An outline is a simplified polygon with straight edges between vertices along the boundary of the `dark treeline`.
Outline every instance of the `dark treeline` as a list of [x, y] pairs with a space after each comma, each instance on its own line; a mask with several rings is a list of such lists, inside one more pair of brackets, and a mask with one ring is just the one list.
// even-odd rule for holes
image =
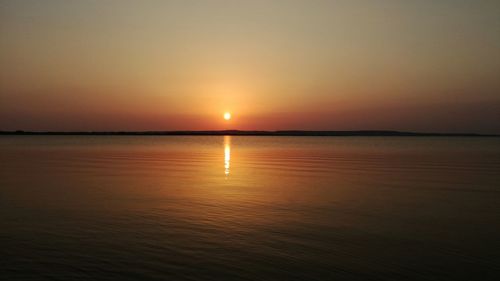
[[406, 132], [382, 130], [370, 130], [348, 131], [310, 131], [292, 130], [270, 131], [251, 131], [229, 130], [186, 131], [103, 131], [76, 131], [72, 132], [64, 131], [59, 132], [53, 131], [21, 131], [0, 131], [0, 135], [146, 135], [156, 135], [160, 136], [177, 135], [213, 135], [217, 136], [221, 135], [262, 136], [491, 136], [498, 136], [500, 135], [486, 134], [462, 133], [432, 133]]

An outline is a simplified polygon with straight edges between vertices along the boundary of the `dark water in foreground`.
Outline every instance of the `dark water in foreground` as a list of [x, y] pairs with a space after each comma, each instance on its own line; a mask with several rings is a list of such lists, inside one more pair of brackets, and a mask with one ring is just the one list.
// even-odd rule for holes
[[73, 136], [2, 136], [0, 140], [0, 279], [5, 280], [475, 280], [500, 280], [500, 138], [351, 137], [201, 137], [171, 136], [167, 137]]

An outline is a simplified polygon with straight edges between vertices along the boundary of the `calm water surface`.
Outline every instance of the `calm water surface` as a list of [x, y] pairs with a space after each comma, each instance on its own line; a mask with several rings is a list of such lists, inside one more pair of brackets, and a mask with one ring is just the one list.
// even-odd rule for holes
[[500, 280], [500, 138], [350, 137], [269, 137], [167, 136], [1, 136], [0, 144], [0, 279], [7, 280], [471, 280]]

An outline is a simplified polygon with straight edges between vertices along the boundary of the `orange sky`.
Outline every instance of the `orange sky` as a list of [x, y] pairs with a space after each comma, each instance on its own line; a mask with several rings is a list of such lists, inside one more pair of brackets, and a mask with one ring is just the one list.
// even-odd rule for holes
[[[358, 1], [213, 1], [0, 1], [0, 130], [199, 130], [222, 129], [263, 130], [285, 129], [332, 130], [387, 129], [417, 131], [500, 133], [500, 32], [500, 2], [494, 1]], [[233, 119], [227, 123], [221, 118], [224, 111], [233, 112]]]

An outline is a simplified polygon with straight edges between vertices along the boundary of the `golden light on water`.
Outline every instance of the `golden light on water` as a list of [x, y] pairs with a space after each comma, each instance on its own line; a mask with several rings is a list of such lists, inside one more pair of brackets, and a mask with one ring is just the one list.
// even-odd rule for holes
[[230, 171], [230, 154], [231, 136], [224, 136], [224, 163], [225, 175], [228, 176]]
[[225, 112], [223, 116], [224, 119], [226, 120], [230, 120], [231, 118], [231, 113], [229, 112]]

